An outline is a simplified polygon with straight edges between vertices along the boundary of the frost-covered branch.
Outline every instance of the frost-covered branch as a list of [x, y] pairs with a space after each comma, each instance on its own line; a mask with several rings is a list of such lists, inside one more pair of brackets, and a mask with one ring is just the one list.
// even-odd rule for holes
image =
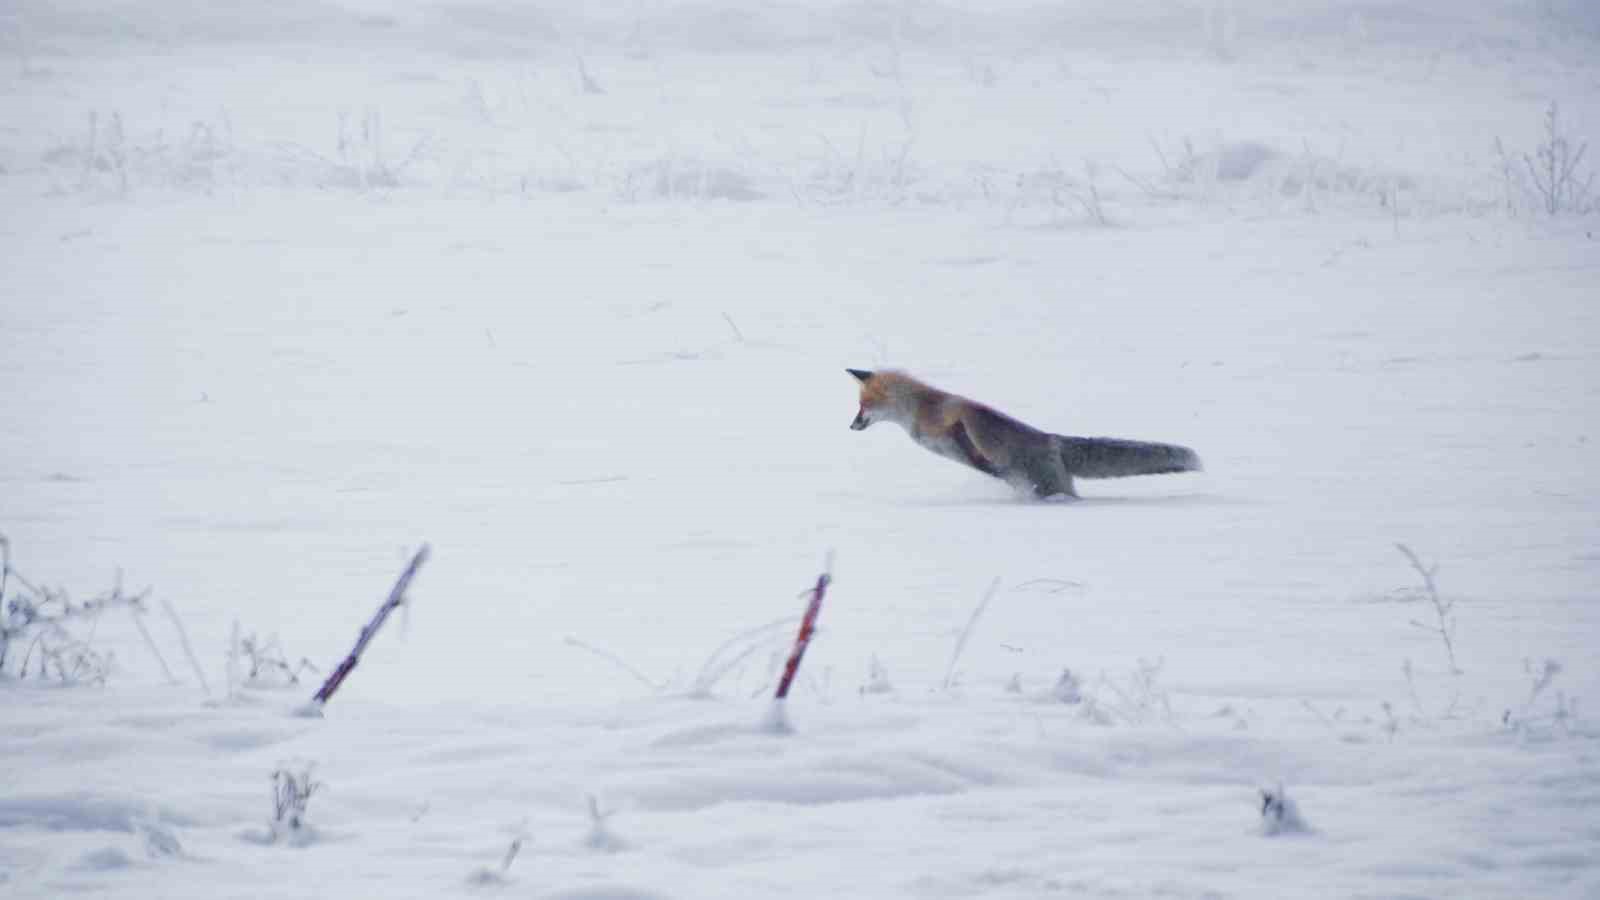
[[359, 662], [361, 655], [392, 612], [406, 602], [406, 591], [412, 579], [429, 554], [429, 546], [425, 543], [414, 555], [393, 586], [388, 596], [361, 631], [354, 647], [318, 690], [313, 699], [311, 709], [319, 709], [328, 702]]

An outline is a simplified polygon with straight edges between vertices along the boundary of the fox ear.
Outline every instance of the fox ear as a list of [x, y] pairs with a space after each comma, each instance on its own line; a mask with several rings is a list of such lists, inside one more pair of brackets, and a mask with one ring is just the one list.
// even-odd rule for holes
[[851, 368], [846, 370], [860, 382], [865, 383], [874, 377], [875, 373], [871, 371]]

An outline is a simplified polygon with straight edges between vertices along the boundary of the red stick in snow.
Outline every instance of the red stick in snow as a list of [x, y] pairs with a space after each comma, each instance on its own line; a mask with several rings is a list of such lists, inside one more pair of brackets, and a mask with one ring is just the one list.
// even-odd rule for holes
[[361, 655], [393, 610], [405, 603], [405, 592], [413, 576], [429, 555], [429, 547], [425, 543], [416, 553], [398, 578], [387, 598], [368, 623], [362, 628], [355, 646], [340, 664], [329, 676], [314, 696], [314, 703], [324, 704], [331, 698], [358, 663]]
[[831, 574], [825, 570], [819, 577], [814, 587], [810, 592], [810, 599], [802, 620], [795, 642], [776, 692], [776, 700], [786, 698], [814, 630], [826, 589], [831, 582]]

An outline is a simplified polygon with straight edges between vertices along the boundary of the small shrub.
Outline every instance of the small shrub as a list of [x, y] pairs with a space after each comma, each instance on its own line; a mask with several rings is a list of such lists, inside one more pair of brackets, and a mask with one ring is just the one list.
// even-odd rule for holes
[[1267, 836], [1309, 832], [1310, 828], [1304, 819], [1295, 800], [1287, 794], [1281, 782], [1275, 789], [1263, 789], [1259, 792], [1261, 800], [1260, 810], [1262, 833]]
[[595, 850], [606, 852], [618, 852], [628, 848], [628, 843], [616, 835], [611, 831], [609, 821], [616, 814], [616, 809], [602, 811], [595, 795], [589, 793], [586, 797], [587, 811], [591, 825], [584, 841], [585, 846]]
[[1593, 198], [1594, 170], [1585, 164], [1587, 142], [1574, 143], [1563, 131], [1557, 103], [1551, 102], [1544, 117], [1544, 133], [1534, 152], [1517, 155], [1509, 151], [1499, 137], [1494, 140], [1505, 210], [1513, 215], [1526, 204], [1552, 217], [1562, 214], [1586, 214], [1594, 211], [1596, 205]]
[[283, 688], [299, 685], [299, 675], [304, 671], [318, 672], [317, 668], [304, 656], [296, 665], [289, 663], [277, 637], [273, 635], [263, 640], [253, 632], [248, 635], [240, 637], [233, 650], [243, 664], [242, 683], [247, 686], [262, 688]]
[[893, 692], [893, 687], [888, 677], [886, 670], [876, 655], [873, 655], [869, 662], [868, 676], [867, 681], [861, 688], [861, 694], [883, 694]]
[[310, 798], [322, 785], [312, 779], [312, 765], [304, 764], [295, 769], [287, 766], [281, 767], [272, 773], [274, 808], [272, 835], [276, 839], [300, 840], [308, 833], [305, 819]]
[[35, 677], [67, 684], [104, 684], [116, 666], [113, 653], [94, 648], [92, 644], [100, 618], [107, 609], [123, 607], [141, 615], [148, 591], [133, 595], [124, 593], [119, 583], [109, 590], [83, 602], [75, 602], [65, 590], [35, 584], [24, 577], [12, 564], [9, 540], [0, 535], [0, 678], [10, 674], [20, 679]]
[[1537, 666], [1530, 660], [1524, 660], [1524, 670], [1529, 678], [1529, 694], [1519, 710], [1506, 709], [1501, 718], [1502, 725], [1518, 736], [1526, 738], [1539, 738], [1552, 736], [1557, 732], [1567, 735], [1572, 734], [1578, 715], [1578, 700], [1559, 690], [1554, 691], [1552, 701], [1544, 712], [1540, 708], [1540, 701], [1563, 670], [1560, 661], [1546, 658]]
[[1561, 129], [1558, 105], [1552, 101], [1545, 115], [1545, 135], [1532, 156], [1524, 154], [1524, 160], [1544, 210], [1551, 216], [1564, 212], [1587, 213], [1591, 207], [1590, 193], [1595, 176], [1592, 170], [1580, 169], [1587, 149], [1587, 142], [1574, 145]]

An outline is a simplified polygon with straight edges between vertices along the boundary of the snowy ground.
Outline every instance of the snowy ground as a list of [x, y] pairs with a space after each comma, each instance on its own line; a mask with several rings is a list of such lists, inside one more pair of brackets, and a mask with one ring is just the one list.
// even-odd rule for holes
[[[28, 1], [0, 6], [0, 409], [0, 525], [19, 573], [86, 598], [115, 581], [153, 590], [144, 622], [181, 684], [169, 685], [125, 608], [73, 624], [116, 664], [104, 687], [44, 685], [6, 661], [0, 705], [0, 893], [18, 897], [536, 896], [543, 897], [1600, 896], [1600, 470], [1600, 215], [1543, 216], [1520, 155], [1535, 152], [1550, 101], [1573, 138], [1600, 141], [1600, 20], [1581, 3], [1235, 3], [1219, 18], [1198, 2], [732, 5], [655, 2], [571, 14], [514, 4], [101, 4]], [[1199, 450], [1205, 474], [1080, 484], [1082, 502], [1038, 505], [918, 449], [888, 425], [857, 435], [849, 367], [899, 366], [1055, 431], [1174, 441]], [[320, 720], [290, 716], [315, 686], [225, 685], [233, 625], [329, 669], [421, 541], [435, 551], [398, 617]], [[760, 728], [791, 624], [723, 649], [751, 654], [711, 680], [724, 641], [791, 616], [831, 550], [836, 578], [780, 737]], [[318, 782], [302, 832], [273, 839], [270, 773], [309, 763]], [[1453, 675], [1430, 606], [1396, 541], [1433, 563], [1457, 625]], [[1264, 836], [1257, 789], [1284, 784], [1311, 830]], [[160, 601], [181, 612], [213, 695], [191, 673]], [[957, 641], [993, 579], [1001, 582], [951, 669]], [[1075, 698], [1054, 690], [1064, 668], [1080, 679]], [[586, 797], [611, 815], [595, 835]], [[1535, 694], [1546, 659], [1562, 670]]]

